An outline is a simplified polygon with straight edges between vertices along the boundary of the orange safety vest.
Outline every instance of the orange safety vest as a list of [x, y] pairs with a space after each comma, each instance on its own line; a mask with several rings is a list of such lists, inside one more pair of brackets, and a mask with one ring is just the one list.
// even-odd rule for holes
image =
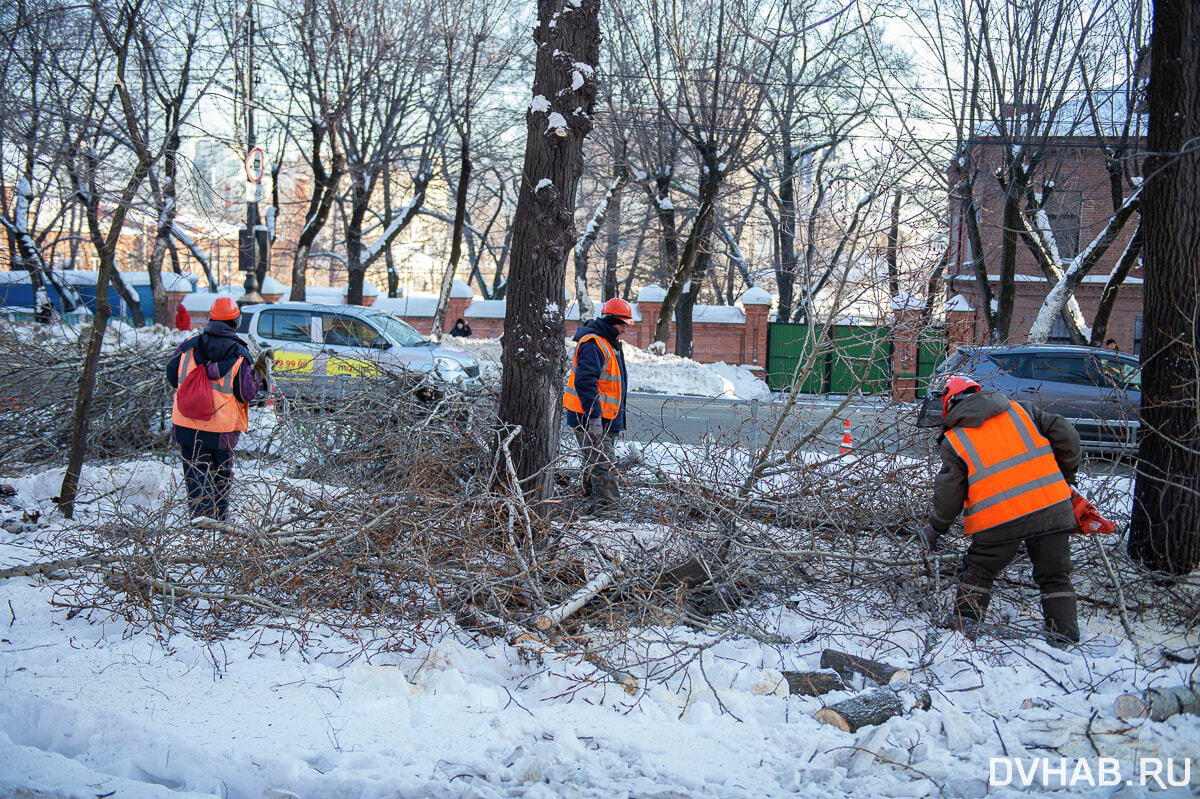
[[610, 343], [602, 337], [592, 332], [579, 340], [575, 352], [572, 369], [569, 374], [563, 396], [563, 407], [580, 414], [586, 415], [575, 388], [576, 370], [578, 363], [579, 348], [587, 341], [592, 340], [597, 343], [605, 357], [603, 373], [598, 378], [598, 397], [602, 418], [606, 420], [615, 419], [620, 409], [622, 384], [619, 363], [614, 349]]
[[[186, 416], [180, 411], [177, 395], [174, 401], [172, 419], [175, 425], [204, 431], [221, 433], [248, 430], [248, 404], [237, 401], [233, 390], [234, 382], [245, 358], [239, 356], [226, 376], [216, 380], [210, 379], [213, 394], [214, 414], [209, 420], [194, 419]], [[193, 354], [193, 349], [189, 348], [181, 355], [178, 374], [178, 384], [181, 385], [189, 372], [196, 368], [203, 368], [196, 361]]]
[[968, 493], [963, 512], [965, 533], [972, 534], [1024, 516], [1070, 498], [1070, 490], [1060, 470], [1049, 441], [1039, 431], [1025, 410], [1012, 401], [1007, 412], [990, 418], [977, 428], [957, 427], [945, 432], [946, 439], [968, 466]]

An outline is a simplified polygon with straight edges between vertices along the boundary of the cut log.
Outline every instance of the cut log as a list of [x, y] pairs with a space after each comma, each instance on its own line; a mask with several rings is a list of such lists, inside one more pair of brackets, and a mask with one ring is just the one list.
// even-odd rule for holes
[[789, 693], [794, 695], [819, 696], [832, 691], [846, 690], [846, 686], [842, 682], [837, 675], [826, 672], [805, 672], [785, 671], [781, 673], [789, 685]]
[[834, 726], [846, 732], [853, 733], [865, 726], [878, 725], [895, 716], [909, 713], [917, 709], [928, 709], [931, 704], [929, 693], [924, 687], [908, 683], [894, 688], [877, 688], [820, 709], [812, 715], [817, 721]]
[[1140, 694], [1123, 694], [1114, 701], [1114, 714], [1122, 720], [1149, 718], [1153, 721], [1162, 721], [1181, 713], [1200, 716], [1200, 688], [1188, 686], [1177, 686], [1169, 688], [1148, 688]]
[[869, 660], [831, 649], [825, 649], [822, 653], [820, 663], [821, 669], [831, 669], [845, 680], [850, 681], [855, 674], [861, 674], [870, 679], [880, 686], [895, 685], [911, 681], [910, 672], [906, 669], [895, 667], [885, 663]]

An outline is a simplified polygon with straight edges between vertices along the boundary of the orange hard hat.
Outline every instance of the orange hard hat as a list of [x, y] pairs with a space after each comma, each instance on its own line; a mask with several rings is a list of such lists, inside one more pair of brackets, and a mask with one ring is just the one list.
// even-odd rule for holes
[[947, 414], [954, 398], [960, 395], [982, 391], [982, 386], [970, 378], [959, 375], [952, 375], [947, 380], [942, 395], [942, 414], [944, 418]]
[[621, 298], [611, 298], [604, 303], [601, 309], [601, 315], [609, 315], [617, 317], [628, 324], [634, 324], [632, 307], [627, 301]]
[[209, 318], [213, 320], [230, 321], [237, 319], [240, 315], [240, 310], [234, 301], [229, 297], [222, 296], [217, 298], [212, 305], [209, 314]]

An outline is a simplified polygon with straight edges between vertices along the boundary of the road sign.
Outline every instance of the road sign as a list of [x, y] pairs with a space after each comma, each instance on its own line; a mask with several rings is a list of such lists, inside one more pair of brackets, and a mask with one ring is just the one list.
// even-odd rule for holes
[[255, 147], [248, 154], [245, 161], [245, 168], [248, 179], [252, 182], [258, 184], [261, 180], [264, 172], [265, 158], [265, 154], [261, 148]]

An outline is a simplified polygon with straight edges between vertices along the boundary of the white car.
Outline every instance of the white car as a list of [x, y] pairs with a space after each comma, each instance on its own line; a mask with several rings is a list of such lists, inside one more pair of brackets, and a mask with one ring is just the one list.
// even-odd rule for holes
[[273, 375], [281, 388], [290, 392], [324, 396], [339, 394], [346, 380], [378, 378], [381, 374], [405, 371], [432, 376], [441, 381], [467, 388], [478, 387], [480, 370], [476, 358], [464, 350], [431, 341], [401, 319], [368, 307], [294, 302], [258, 304], [243, 307], [239, 330], [261, 349], [269, 348], [274, 352]]

